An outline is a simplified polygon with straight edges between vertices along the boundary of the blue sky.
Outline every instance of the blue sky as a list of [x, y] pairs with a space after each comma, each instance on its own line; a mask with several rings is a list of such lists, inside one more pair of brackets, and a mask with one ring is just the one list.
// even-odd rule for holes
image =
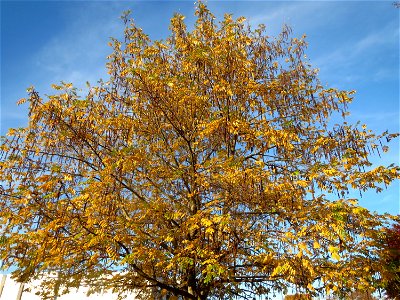
[[[25, 126], [27, 120], [26, 107], [16, 107], [16, 100], [26, 96], [26, 88], [33, 84], [41, 95], [52, 93], [49, 85], [64, 80], [84, 89], [86, 80], [94, 84], [99, 78], [107, 78], [105, 69], [106, 57], [112, 51], [107, 45], [110, 37], [122, 37], [123, 25], [119, 17], [124, 10], [130, 9], [136, 22], [151, 38], [158, 39], [167, 37], [169, 20], [175, 11], [185, 15], [188, 25], [193, 24], [194, 1], [165, 1], [1, 1], [1, 117], [0, 130], [3, 135], [9, 127]], [[324, 85], [357, 91], [354, 103], [350, 107], [350, 122], [361, 121], [377, 132], [386, 131], [399, 132], [399, 12], [390, 1], [332, 1], [208, 1], [209, 8], [220, 18], [227, 12], [246, 17], [252, 25], [264, 23], [270, 36], [276, 34], [285, 22], [293, 27], [294, 37], [306, 33], [309, 46], [306, 52], [313, 66], [320, 69], [320, 80]], [[370, 191], [362, 196], [361, 204], [372, 210], [399, 214], [399, 184], [395, 183], [379, 196]], [[375, 163], [387, 165], [393, 162], [399, 164], [399, 144], [396, 140], [387, 156], [373, 158]]]

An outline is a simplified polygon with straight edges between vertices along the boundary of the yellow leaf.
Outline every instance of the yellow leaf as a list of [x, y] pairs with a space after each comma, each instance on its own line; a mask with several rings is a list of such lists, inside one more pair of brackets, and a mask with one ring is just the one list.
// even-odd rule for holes
[[304, 180], [299, 180], [298, 179], [297, 184], [302, 187], [307, 187], [308, 186], [308, 182]]
[[213, 234], [215, 230], [211, 227], [208, 227], [205, 232], [207, 234]]
[[70, 174], [66, 174], [65, 176], [64, 174], [64, 180], [71, 181], [72, 180], [72, 176]]
[[342, 258], [340, 256], [337, 252], [333, 252], [335, 253], [332, 253], [332, 258], [338, 261]]
[[204, 218], [201, 219], [201, 224], [206, 227], [208, 227], [212, 225], [212, 221], [208, 219]]
[[316, 241], [314, 241], [313, 246], [315, 249], [319, 249], [320, 248], [320, 244]]

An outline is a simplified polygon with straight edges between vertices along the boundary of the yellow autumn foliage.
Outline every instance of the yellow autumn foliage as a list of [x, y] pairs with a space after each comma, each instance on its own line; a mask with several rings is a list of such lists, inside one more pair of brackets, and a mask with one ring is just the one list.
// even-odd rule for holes
[[86, 284], [122, 292], [133, 289], [139, 290], [145, 299], [151, 299], [155, 290], [174, 299], [205, 299], [240, 295], [246, 299], [291, 287], [310, 295], [341, 293], [343, 289], [371, 288], [382, 267], [376, 260], [376, 241], [382, 233], [378, 228], [390, 221], [390, 216], [381, 216], [358, 206], [357, 201], [348, 195], [350, 189], [376, 189], [399, 178], [399, 166], [369, 168], [370, 151], [383, 139], [398, 136], [387, 133], [377, 135], [344, 121], [331, 127], [327, 119], [333, 114], [345, 115], [353, 93], [323, 87], [304, 55], [306, 40], [291, 38], [291, 29], [286, 26], [276, 38], [268, 38], [263, 27], [253, 29], [241, 18], [235, 20], [229, 13], [219, 22], [202, 2], [196, 8], [197, 21], [190, 32], [182, 15], [176, 14], [171, 20], [169, 37], [162, 41], [153, 41], [127, 17], [124, 40], [111, 40], [113, 51], [108, 60], [109, 81], [91, 89], [86, 97], [81, 97], [70, 83], [54, 84], [55, 94], [42, 98], [34, 88], [28, 89], [29, 97], [19, 102], [29, 102], [29, 125], [22, 129], [11, 129], [0, 143], [0, 181], [2, 186], [0, 199], [1, 259], [5, 267], [13, 268], [13, 274], [20, 281], [30, 280], [45, 272], [58, 272], [59, 278], [44, 282], [43, 295], [48, 295], [59, 282], [66, 288]]

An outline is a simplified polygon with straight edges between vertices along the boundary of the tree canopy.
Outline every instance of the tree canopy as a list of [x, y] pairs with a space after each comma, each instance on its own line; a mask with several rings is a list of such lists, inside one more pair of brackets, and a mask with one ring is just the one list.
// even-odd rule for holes
[[154, 42], [126, 16], [124, 40], [111, 40], [112, 51], [107, 64], [110, 80], [91, 87], [84, 97], [69, 83], [54, 84], [55, 93], [43, 99], [33, 87], [28, 90], [29, 96], [19, 102], [29, 102], [29, 124], [26, 128], [11, 129], [1, 142], [0, 179], [2, 186], [0, 213], [2, 236], [0, 246], [1, 258], [5, 267], [15, 267], [13, 274], [19, 281], [27, 281], [47, 273], [59, 275], [43, 281], [42, 297], [49, 297], [56, 290], [62, 293], [82, 283], [88, 284], [95, 292], [102, 288], [123, 292], [135, 290], [145, 299], [168, 296], [172, 299], [251, 299], [255, 296], [290, 291], [312, 295], [344, 294], [354, 290], [372, 291], [384, 268], [378, 259], [377, 241], [391, 216], [373, 213], [358, 205], [351, 191], [373, 189], [378, 191], [400, 177], [399, 166], [371, 166], [370, 155], [389, 150], [385, 143], [398, 134], [375, 134], [364, 126], [348, 124], [345, 119], [353, 93], [322, 86], [304, 54], [306, 43], [304, 38], [293, 38], [288, 26], [276, 37], [267, 36], [263, 25], [253, 30], [243, 17], [236, 19], [227, 13], [219, 22], [201, 1], [196, 8], [197, 19], [192, 31], [188, 30], [181, 14], [174, 15], [170, 24], [170, 37]]

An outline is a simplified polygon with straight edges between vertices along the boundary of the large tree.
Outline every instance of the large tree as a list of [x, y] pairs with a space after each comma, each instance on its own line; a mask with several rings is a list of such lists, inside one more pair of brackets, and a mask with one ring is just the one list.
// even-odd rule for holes
[[[100, 287], [123, 292], [135, 289], [146, 299], [167, 296], [177, 299], [228, 299], [237, 297], [247, 299], [293, 288], [299, 293], [316, 294], [342, 294], [355, 289], [370, 290], [382, 270], [376, 243], [389, 217], [372, 213], [357, 205], [357, 200], [351, 197], [352, 190], [380, 189], [400, 177], [400, 168], [394, 165], [371, 167], [370, 153], [388, 149], [379, 142], [397, 135], [386, 133], [376, 135], [362, 126], [347, 124], [344, 119], [352, 93], [323, 87], [304, 56], [305, 38], [294, 39], [286, 26], [276, 38], [267, 37], [262, 26], [254, 30], [241, 18], [235, 20], [228, 13], [219, 23], [203, 3], [199, 3], [196, 10], [197, 20], [192, 31], [187, 29], [182, 15], [177, 14], [171, 19], [170, 36], [164, 41], [152, 41], [127, 17], [124, 41], [113, 40], [108, 65], [110, 80], [92, 88], [84, 98], [68, 83], [54, 85], [55, 94], [42, 99], [35, 89], [29, 89], [29, 125], [25, 128], [11, 129], [1, 143], [0, 181], [3, 185], [0, 206], [1, 231], [1, 258], [5, 267], [14, 267], [13, 275], [20, 281], [26, 281], [46, 273], [59, 275], [43, 281], [42, 295], [49, 296], [60, 285], [59, 293], [85, 282], [95, 290]], [[328, 121], [332, 115], [337, 124]]]

